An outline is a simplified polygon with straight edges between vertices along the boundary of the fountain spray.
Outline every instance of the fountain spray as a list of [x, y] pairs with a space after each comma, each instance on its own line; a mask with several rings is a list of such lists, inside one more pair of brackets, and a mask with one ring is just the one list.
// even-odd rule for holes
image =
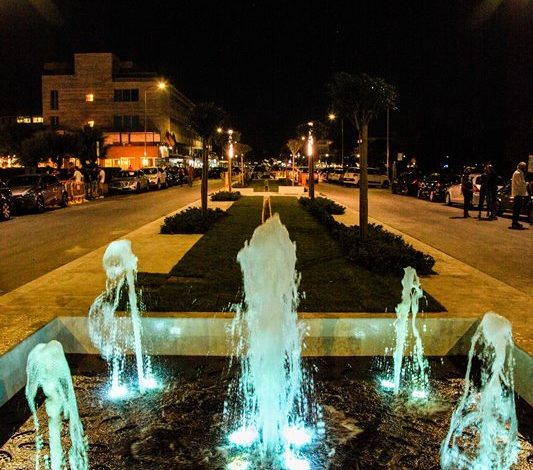
[[[490, 312], [485, 314], [473, 337], [469, 354], [463, 395], [452, 415], [449, 431], [441, 446], [441, 467], [445, 470], [508, 470], [517, 461], [519, 449], [517, 430], [517, 421], [514, 396], [512, 327], [509, 321], [496, 313]], [[475, 358], [479, 361], [480, 375], [473, 373], [473, 362]]]
[[28, 357], [27, 364], [27, 382], [25, 391], [30, 410], [32, 412], [36, 435], [36, 470], [40, 469], [41, 453], [43, 446], [43, 439], [40, 426], [35, 398], [40, 387], [45, 397], [45, 407], [48, 417], [49, 455], [43, 456], [45, 467], [54, 470], [61, 470], [65, 468], [65, 461], [61, 438], [63, 419], [68, 420], [70, 440], [69, 459], [70, 470], [88, 470], [87, 442], [79, 415], [70, 370], [64, 354], [63, 347], [58, 341], [53, 340], [46, 344], [42, 343], [33, 348]]
[[244, 303], [237, 310], [230, 329], [234, 342], [234, 356], [240, 360], [240, 373], [237, 382], [231, 385], [225, 407], [226, 422], [234, 429], [229, 440], [239, 446], [256, 446], [263, 462], [276, 460], [277, 456], [282, 456], [284, 463], [273, 464], [287, 468], [307, 468], [308, 462], [299, 457], [297, 448], [311, 442], [313, 432], [305, 425], [320, 415], [319, 407], [312, 401], [313, 381], [302, 368], [301, 355], [303, 331], [298, 325], [297, 312], [299, 276], [296, 272], [296, 246], [291, 241], [287, 230], [280, 220], [277, 213], [254, 231], [252, 238], [238, 254], [237, 259], [241, 266], [244, 284]]
[[[110, 243], [104, 254], [103, 263], [107, 278], [106, 283], [106, 290], [95, 299], [89, 311], [89, 332], [92, 343], [100, 350], [102, 357], [110, 363], [112, 377], [111, 382], [110, 396], [115, 397], [123, 396], [129, 392], [123, 382], [124, 362], [127, 349], [132, 342], [135, 356], [139, 390], [141, 393], [156, 386], [152, 371], [150, 358], [143, 354], [141, 313], [135, 285], [137, 270], [137, 257], [133, 254], [130, 240], [119, 240]], [[128, 306], [130, 323], [127, 325], [127, 318], [119, 318], [116, 314], [124, 287], [128, 295]]]
[[[397, 317], [394, 323], [396, 341], [393, 356], [393, 375], [391, 379], [382, 380], [382, 385], [386, 388], [392, 389], [396, 395], [400, 392], [402, 376], [409, 372], [409, 379], [413, 389], [412, 394], [414, 398], [427, 398], [429, 386], [428, 370], [429, 365], [425, 357], [422, 340], [416, 324], [416, 320], [419, 309], [419, 301], [423, 294], [420, 282], [415, 269], [411, 267], [405, 267], [402, 282], [402, 295], [401, 302], [395, 308]], [[409, 322], [409, 313], [411, 313], [411, 326], [414, 342], [412, 353], [412, 362], [405, 365], [404, 354], [407, 346]]]

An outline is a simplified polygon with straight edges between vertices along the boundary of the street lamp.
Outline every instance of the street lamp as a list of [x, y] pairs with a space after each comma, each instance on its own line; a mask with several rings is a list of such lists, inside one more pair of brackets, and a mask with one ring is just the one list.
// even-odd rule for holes
[[147, 92], [151, 90], [156, 89], [160, 91], [167, 89], [167, 84], [163, 81], [159, 81], [156, 85], [145, 88], [144, 93], [144, 158], [147, 159], [147, 140], [146, 136], [147, 132]]
[[232, 190], [232, 161], [234, 154], [233, 137], [233, 130], [229, 128], [228, 133], [228, 189], [230, 193]]
[[309, 171], [309, 178], [308, 182], [309, 186], [309, 195], [310, 199], [314, 199], [314, 176], [313, 153], [313, 146], [314, 140], [312, 132], [313, 128], [313, 122], [308, 122], [309, 130], [308, 129], [307, 150], [307, 155], [309, 159], [308, 167]]
[[[341, 118], [341, 163], [343, 167], [344, 165], [344, 120], [345, 119]], [[333, 113], [329, 113], [328, 118], [331, 122], [332, 121], [336, 120], [337, 116]]]

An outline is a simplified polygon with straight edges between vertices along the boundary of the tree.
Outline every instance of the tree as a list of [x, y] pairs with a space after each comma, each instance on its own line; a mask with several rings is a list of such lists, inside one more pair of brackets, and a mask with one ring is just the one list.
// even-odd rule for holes
[[39, 163], [44, 163], [51, 160], [59, 167], [61, 166], [62, 158], [69, 155], [75, 154], [77, 149], [76, 141], [71, 136], [58, 134], [56, 131], [50, 129], [37, 132], [23, 141], [21, 145], [20, 153], [16, 159], [25, 166], [30, 166], [35, 167]]
[[72, 154], [77, 155], [83, 167], [89, 167], [94, 166], [98, 157], [103, 157], [105, 154], [104, 137], [102, 132], [98, 127], [84, 126], [84, 127], [75, 131], [71, 134], [65, 133], [64, 137], [66, 146], [72, 148]]
[[300, 139], [290, 139], [286, 144], [292, 156], [292, 185], [294, 185], [294, 180], [295, 160], [296, 154], [300, 151], [303, 145], [304, 141], [301, 137]]
[[370, 77], [366, 74], [353, 75], [342, 72], [335, 75], [328, 86], [328, 90], [332, 108], [340, 117], [347, 118], [357, 130], [361, 142], [360, 149], [360, 236], [362, 240], [366, 239], [368, 231], [368, 180], [367, 176], [368, 160], [368, 127], [370, 122], [381, 113], [388, 109], [395, 109], [397, 95], [394, 87], [381, 78]]
[[188, 117], [188, 124], [192, 129], [200, 138], [202, 142], [202, 165], [201, 197], [202, 211], [204, 215], [207, 213], [208, 195], [208, 148], [212, 143], [217, 133], [217, 128], [223, 125], [227, 117], [226, 112], [221, 108], [212, 103], [199, 103], [192, 108]]

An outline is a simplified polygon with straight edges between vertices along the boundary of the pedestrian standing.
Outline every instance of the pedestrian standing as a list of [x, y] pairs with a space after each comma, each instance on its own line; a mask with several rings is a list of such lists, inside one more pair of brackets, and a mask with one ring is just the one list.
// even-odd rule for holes
[[461, 188], [463, 196], [464, 204], [464, 218], [470, 217], [469, 212], [468, 212], [470, 208], [473, 196], [473, 184], [470, 178], [470, 171], [467, 167], [464, 171], [461, 181]]
[[[481, 214], [485, 201], [487, 194], [487, 185], [488, 169], [488, 165], [485, 165], [484, 170], [479, 179], [480, 188], [479, 193], [478, 214], [478, 218], [481, 218]], [[487, 213], [489, 212], [488, 203], [488, 197], [487, 200]]]
[[79, 168], [76, 165], [72, 178], [74, 182], [74, 201], [77, 202], [82, 202], [84, 191], [83, 180], [83, 176]]
[[104, 193], [105, 173], [103, 167], [99, 167], [98, 178], [98, 198], [104, 198]]
[[180, 167], [178, 170], [178, 177], [179, 185], [182, 186], [183, 184], [184, 177], [184, 173], [183, 168]]
[[512, 219], [512, 225], [508, 228], [515, 229], [523, 229], [523, 225], [519, 223], [519, 216], [522, 208], [523, 200], [527, 195], [527, 186], [525, 178], [526, 162], [520, 162], [517, 166], [517, 170], [513, 173], [511, 183], [511, 195], [514, 201]]
[[497, 220], [497, 200], [498, 182], [499, 178], [493, 166], [490, 164], [485, 168], [487, 169], [486, 186], [487, 208], [489, 220]]

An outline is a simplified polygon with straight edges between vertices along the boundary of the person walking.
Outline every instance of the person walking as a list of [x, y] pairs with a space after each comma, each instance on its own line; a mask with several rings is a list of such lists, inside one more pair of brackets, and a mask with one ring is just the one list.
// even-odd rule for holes
[[184, 172], [182, 167], [179, 167], [178, 172], [178, 177], [179, 185], [182, 186], [183, 184], [184, 176]]
[[461, 190], [463, 195], [464, 205], [464, 218], [470, 217], [469, 212], [470, 207], [472, 202], [473, 194], [473, 184], [470, 178], [470, 168], [465, 168], [461, 181]]
[[486, 190], [487, 204], [487, 208], [488, 216], [489, 220], [497, 220], [497, 200], [498, 182], [499, 178], [494, 168], [491, 164], [487, 164]]
[[517, 166], [517, 170], [513, 173], [511, 183], [511, 195], [514, 200], [512, 219], [512, 225], [508, 228], [513, 229], [523, 229], [523, 225], [519, 223], [519, 216], [522, 208], [523, 200], [527, 195], [527, 186], [525, 178], [525, 171], [527, 166], [525, 162], [520, 162]]
[[187, 178], [189, 188], [190, 187], [192, 187], [193, 180], [194, 170], [192, 165], [189, 165], [188, 169], [188, 173]]
[[74, 166], [75, 169], [72, 178], [74, 182], [74, 190], [73, 192], [74, 202], [79, 203], [83, 202], [85, 190], [83, 183], [83, 176], [78, 166]]
[[484, 165], [484, 172], [480, 176], [479, 182], [480, 182], [479, 198], [478, 207], [478, 217], [480, 220], [482, 211], [486, 198], [487, 200], [487, 214], [488, 216], [489, 209], [488, 204], [487, 189], [488, 167], [490, 165]]
[[99, 167], [97, 182], [98, 180], [98, 188], [97, 195], [98, 193], [98, 198], [104, 198], [104, 193], [105, 173], [103, 167]]

